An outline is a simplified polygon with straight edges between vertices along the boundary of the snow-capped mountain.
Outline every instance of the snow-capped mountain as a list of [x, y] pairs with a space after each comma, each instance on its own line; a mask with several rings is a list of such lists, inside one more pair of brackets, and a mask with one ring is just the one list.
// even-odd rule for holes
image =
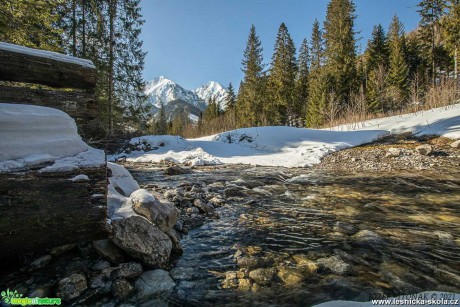
[[206, 107], [206, 103], [196, 94], [192, 91], [184, 89], [184, 88], [175, 82], [163, 76], [159, 76], [148, 82], [145, 89], [145, 93], [148, 97], [149, 101], [155, 106], [159, 108], [162, 102], [166, 105], [170, 102], [178, 99], [186, 102], [193, 106], [197, 107], [203, 111]]
[[152, 114], [156, 114], [161, 106], [162, 101], [164, 104], [167, 117], [171, 119], [175, 116], [180, 113], [181, 110], [187, 109], [193, 119], [198, 118], [199, 114], [207, 108], [209, 98], [215, 98], [223, 110], [226, 106], [225, 104], [226, 90], [222, 85], [215, 81], [211, 81], [194, 90], [187, 90], [175, 82], [163, 76], [159, 76], [146, 84], [145, 92], [152, 106], [151, 111]]
[[211, 81], [207, 83], [194, 90], [195, 94], [207, 103], [209, 103], [208, 102], [210, 98], [215, 99], [219, 104], [222, 109], [226, 108], [227, 89], [224, 87], [219, 83], [215, 81]]

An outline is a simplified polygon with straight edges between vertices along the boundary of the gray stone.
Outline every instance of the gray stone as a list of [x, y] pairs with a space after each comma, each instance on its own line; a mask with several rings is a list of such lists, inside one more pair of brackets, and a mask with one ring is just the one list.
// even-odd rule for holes
[[164, 170], [164, 174], [167, 175], [171, 175], [169, 176], [176, 175], [186, 174], [190, 173], [190, 170], [188, 169], [186, 169], [176, 165], [169, 167]]
[[214, 212], [214, 207], [211, 205], [204, 202], [203, 200], [199, 199], [195, 199], [193, 204], [194, 204], [195, 208], [196, 206], [200, 211], [200, 212], [208, 214], [213, 214]]
[[132, 284], [128, 281], [125, 279], [116, 279], [112, 284], [111, 290], [115, 298], [119, 299], [123, 299], [127, 297], [133, 292], [134, 288]]
[[97, 262], [90, 268], [95, 271], [100, 271], [105, 269], [109, 267], [110, 267], [110, 263], [108, 261], [104, 260], [101, 260]]
[[347, 273], [349, 271], [350, 265], [343, 261], [340, 257], [335, 255], [335, 256], [328, 257], [324, 258], [321, 258], [317, 260], [317, 264], [321, 267], [328, 269], [334, 273], [340, 275]]
[[186, 213], [191, 214], [197, 214], [199, 213], [199, 209], [196, 207], [190, 207], [192, 208], [187, 208], [186, 211]]
[[249, 272], [249, 277], [257, 283], [261, 285], [269, 285], [271, 282], [276, 272], [273, 268], [258, 268], [260, 269], [256, 269]]
[[424, 155], [426, 156], [431, 154], [433, 150], [432, 146], [428, 144], [422, 144], [424, 145], [417, 146], [415, 149], [419, 154]]
[[164, 295], [166, 296], [170, 294], [173, 290], [176, 284], [175, 283], [167, 271], [159, 269], [147, 271], [142, 274], [135, 282], [136, 298], [142, 300], [160, 296]]
[[389, 148], [388, 151], [385, 156], [388, 157], [397, 157], [401, 156], [402, 152], [403, 151], [399, 148]]
[[460, 140], [457, 140], [453, 142], [449, 145], [453, 148], [460, 148]]
[[143, 271], [142, 266], [141, 264], [134, 262], [129, 262], [127, 263], [123, 263], [119, 265], [119, 267], [114, 270], [111, 274], [111, 278], [114, 279], [122, 278], [131, 279], [141, 275]]
[[224, 190], [224, 195], [226, 198], [233, 197], [243, 197], [244, 195], [244, 194], [241, 190], [243, 189], [239, 187], [229, 187]]
[[[130, 198], [132, 205], [133, 210], [140, 215], [144, 216], [150, 221], [159, 227], [163, 232], [167, 232], [168, 230], [172, 229], [179, 218], [181, 212], [171, 204], [161, 202], [153, 196], [148, 194], [148, 191], [141, 189], [133, 193]], [[147, 193], [150, 197], [136, 197], [137, 192], [143, 193]]]
[[53, 256], [57, 256], [65, 253], [73, 249], [76, 245], [77, 244], [66, 244], [68, 245], [63, 245], [55, 247], [51, 249], [50, 254]]
[[62, 300], [67, 301], [73, 299], [77, 297], [87, 289], [87, 282], [85, 276], [78, 274], [73, 274], [70, 276], [62, 279], [58, 282], [57, 291], [56, 295], [62, 299]]
[[102, 240], [98, 240], [93, 242], [93, 248], [103, 257], [111, 263], [118, 265], [119, 264], [125, 261], [125, 256], [121, 250], [109, 239], [106, 239]]
[[119, 247], [134, 258], [138, 260], [144, 265], [148, 267], [159, 268], [163, 268], [167, 267], [172, 248], [172, 243], [168, 236], [164, 233], [156, 226], [149, 222], [146, 218], [139, 216], [133, 216], [126, 218], [112, 221], [113, 227], [113, 242]]

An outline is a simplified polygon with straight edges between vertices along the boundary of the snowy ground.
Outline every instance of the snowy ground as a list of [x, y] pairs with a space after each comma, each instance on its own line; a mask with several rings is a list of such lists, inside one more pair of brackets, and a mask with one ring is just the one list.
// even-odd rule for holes
[[[319, 163], [322, 157], [332, 152], [370, 142], [380, 137], [390, 134], [409, 132], [420, 135], [427, 134], [439, 135], [455, 139], [460, 138], [460, 103], [452, 106], [398, 116], [390, 117], [349, 125], [320, 130], [288, 127], [264, 127], [239, 129], [210, 136], [194, 139], [185, 139], [175, 136], [146, 136], [132, 139], [130, 143], [140, 149], [129, 154], [121, 154], [110, 158], [114, 159], [125, 155], [130, 162], [160, 162], [166, 160], [192, 165], [243, 164], [270, 166], [299, 167], [304, 167]], [[154, 150], [144, 152], [146, 146]]]
[[69, 171], [79, 168], [97, 166], [105, 164], [105, 155], [103, 151], [89, 147], [78, 134], [74, 120], [65, 113], [56, 109], [31, 105], [9, 104], [0, 104], [0, 173], [21, 170], [38, 166], [48, 162], [48, 166], [41, 169], [42, 172]]

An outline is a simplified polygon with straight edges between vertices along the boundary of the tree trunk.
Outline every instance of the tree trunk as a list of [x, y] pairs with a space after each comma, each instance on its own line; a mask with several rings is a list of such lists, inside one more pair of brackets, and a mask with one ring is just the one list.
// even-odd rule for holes
[[86, 58], [86, 0], [82, 0], [82, 57], [85, 58]]
[[75, 56], [76, 56], [76, 33], [77, 29], [76, 12], [76, 0], [73, 0], [72, 3], [72, 55]]

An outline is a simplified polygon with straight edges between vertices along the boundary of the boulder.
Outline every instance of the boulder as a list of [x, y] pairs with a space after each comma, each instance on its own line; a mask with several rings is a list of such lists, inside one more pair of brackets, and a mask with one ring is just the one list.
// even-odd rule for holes
[[419, 154], [424, 155], [426, 156], [431, 154], [433, 150], [432, 146], [428, 144], [422, 144], [424, 145], [417, 146], [415, 149]]
[[155, 269], [157, 270], [146, 271], [136, 280], [135, 284], [136, 298], [142, 300], [160, 296], [162, 295], [166, 296], [170, 294], [173, 290], [176, 284], [175, 283], [167, 271], [160, 269]]
[[111, 278], [113, 279], [117, 279], [122, 278], [131, 279], [141, 275], [143, 271], [142, 266], [141, 264], [134, 262], [129, 262], [127, 263], [123, 263], [111, 273]]
[[170, 239], [172, 243], [172, 247], [171, 256], [172, 259], [176, 259], [177, 258], [183, 254], [183, 250], [181, 245], [180, 244], [180, 236], [178, 232], [174, 229], [167, 231], [166, 233]]
[[95, 264], [91, 266], [91, 269], [95, 271], [100, 271], [110, 267], [110, 263], [108, 261], [104, 260], [101, 260], [95, 263]]
[[135, 212], [145, 217], [150, 221], [156, 225], [164, 232], [166, 232], [172, 229], [179, 218], [181, 212], [171, 204], [163, 203], [153, 197], [148, 191], [143, 189], [139, 189], [131, 194], [130, 199], [131, 204], [132, 202], [132, 207]]
[[109, 261], [109, 262], [117, 265], [125, 261], [125, 256], [121, 250], [109, 239], [103, 239], [105, 240], [101, 240], [93, 241], [93, 248], [105, 259]]
[[119, 247], [134, 258], [138, 260], [145, 266], [155, 268], [165, 268], [168, 264], [172, 248], [172, 243], [168, 236], [145, 218], [140, 216], [133, 216], [126, 218], [112, 221], [113, 227], [113, 242]]
[[199, 209], [200, 212], [207, 214], [213, 214], [214, 212], [214, 208], [212, 205], [208, 204], [202, 200], [200, 199], [195, 199], [193, 203], [195, 207]]
[[133, 286], [130, 282], [125, 279], [116, 279], [112, 284], [111, 290], [114, 297], [118, 299], [123, 299], [130, 295], [134, 290]]
[[275, 269], [271, 268], [258, 268], [260, 269], [256, 269], [249, 272], [249, 277], [257, 283], [261, 285], [269, 285], [271, 282], [276, 272]]
[[87, 282], [85, 276], [78, 274], [73, 274], [68, 277], [62, 279], [58, 282], [57, 291], [56, 295], [62, 299], [62, 300], [67, 301], [77, 297], [87, 289]]

